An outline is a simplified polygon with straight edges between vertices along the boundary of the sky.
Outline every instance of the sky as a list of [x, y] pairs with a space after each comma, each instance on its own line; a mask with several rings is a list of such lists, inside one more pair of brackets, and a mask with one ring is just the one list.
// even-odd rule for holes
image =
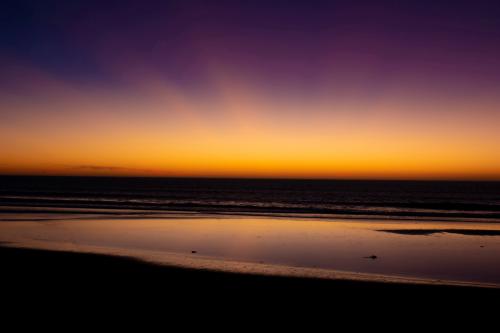
[[496, 1], [235, 1], [37, 1], [1, 1], [0, 20], [0, 174], [150, 176], [400, 179], [461, 179], [500, 180], [500, 4]]

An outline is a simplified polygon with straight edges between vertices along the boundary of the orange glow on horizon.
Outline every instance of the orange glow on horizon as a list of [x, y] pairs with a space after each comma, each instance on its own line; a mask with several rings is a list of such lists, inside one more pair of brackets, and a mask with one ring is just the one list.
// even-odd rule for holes
[[375, 101], [351, 96], [326, 95], [312, 100], [290, 96], [286, 99], [280, 99], [245, 82], [238, 82], [221, 75], [214, 80], [215, 91], [206, 96], [198, 95], [150, 77], [134, 88], [134, 93], [77, 89], [68, 84], [38, 74], [24, 90], [30, 91], [30, 98], [20, 98], [14, 94], [3, 94], [0, 104], [1, 110], [11, 110], [0, 123], [0, 174], [15, 174], [232, 177], [428, 179], [500, 179], [500, 133], [496, 125], [500, 123], [500, 98], [486, 96], [456, 100], [423, 99], [404, 91], [390, 91]]

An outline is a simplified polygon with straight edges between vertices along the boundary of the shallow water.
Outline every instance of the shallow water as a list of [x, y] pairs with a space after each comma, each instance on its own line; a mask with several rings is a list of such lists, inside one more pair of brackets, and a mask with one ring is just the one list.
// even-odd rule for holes
[[20, 214], [14, 217], [12, 213], [10, 222], [6, 219], [0, 223], [0, 242], [34, 247], [50, 244], [51, 249], [69, 245], [75, 250], [88, 250], [94, 248], [123, 249], [133, 256], [135, 252], [153, 251], [157, 254], [179, 254], [191, 258], [209, 258], [248, 263], [255, 263], [367, 273], [442, 280], [449, 280], [500, 284], [500, 225], [489, 223], [362, 221], [247, 217], [173, 217], [166, 219], [112, 219], [88, 217], [84, 220], [68, 220], [62, 219], [35, 221], [29, 221], [30, 214]]

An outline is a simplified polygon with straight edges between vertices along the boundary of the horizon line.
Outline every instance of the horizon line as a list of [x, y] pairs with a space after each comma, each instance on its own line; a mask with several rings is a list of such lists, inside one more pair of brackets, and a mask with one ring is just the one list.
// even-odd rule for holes
[[89, 175], [39, 174], [0, 174], [0, 177], [17, 177], [21, 178], [25, 177], [56, 178], [108, 178], [149, 179], [171, 179], [216, 180], [281, 180], [314, 181], [376, 181], [425, 182], [500, 182], [500, 178], [381, 178], [350, 178], [304, 177], [254, 177], [244, 176], [240, 177], [230, 176], [170, 176], [146, 175], [142, 176], [134, 175]]

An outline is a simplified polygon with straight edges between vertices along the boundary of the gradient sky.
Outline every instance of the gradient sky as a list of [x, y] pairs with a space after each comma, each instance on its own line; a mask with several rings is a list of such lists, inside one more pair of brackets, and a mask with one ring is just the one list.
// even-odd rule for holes
[[348, 1], [2, 1], [0, 13], [0, 174], [11, 174], [267, 177], [422, 179], [500, 179], [500, 1]]

